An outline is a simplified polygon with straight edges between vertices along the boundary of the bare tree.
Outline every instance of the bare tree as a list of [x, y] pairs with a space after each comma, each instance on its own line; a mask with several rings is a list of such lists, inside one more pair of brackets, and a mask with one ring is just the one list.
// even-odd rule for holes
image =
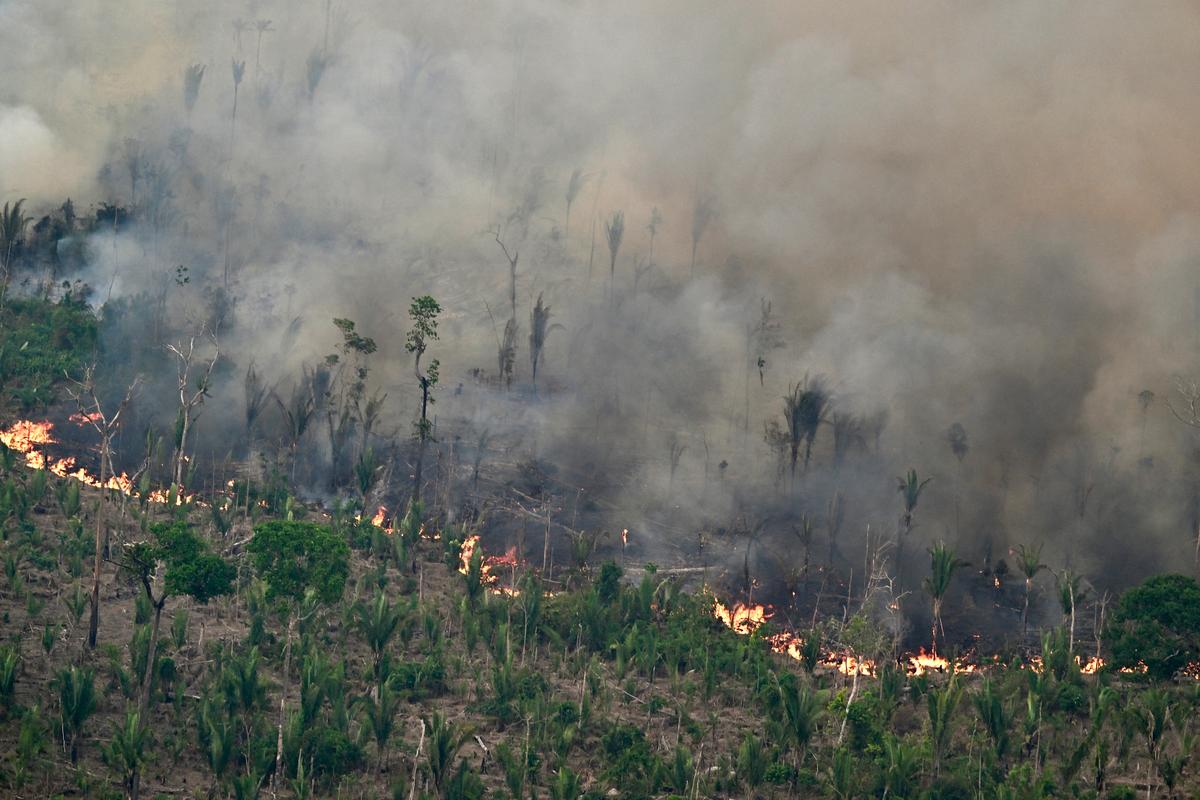
[[264, 34], [273, 30], [272, 21], [268, 19], [257, 19], [254, 24], [257, 35], [256, 40], [256, 54], [255, 64], [256, 68], [255, 73], [256, 79], [261, 71], [261, 45]]
[[205, 361], [198, 359], [197, 336], [192, 334], [186, 345], [167, 345], [167, 349], [177, 357], [177, 386], [179, 394], [179, 408], [176, 425], [176, 448], [172, 482], [182, 490], [188, 440], [191, 429], [199, 416], [199, 410], [209, 393], [211, 376], [219, 357], [219, 348], [215, 335], [209, 337], [213, 347], [212, 356]]
[[99, 453], [100, 457], [99, 472], [100, 495], [97, 503], [94, 549], [93, 581], [91, 593], [88, 647], [94, 649], [97, 642], [100, 601], [99, 597], [100, 573], [104, 550], [104, 511], [112, 470], [112, 442], [123, 421], [123, 417], [137, 390], [141, 378], [135, 377], [130, 384], [123, 398], [115, 408], [106, 413], [98, 396], [95, 383], [95, 363], [85, 368], [82, 380], [74, 382], [74, 387], [66, 390], [74, 400], [82, 417], [100, 436]]

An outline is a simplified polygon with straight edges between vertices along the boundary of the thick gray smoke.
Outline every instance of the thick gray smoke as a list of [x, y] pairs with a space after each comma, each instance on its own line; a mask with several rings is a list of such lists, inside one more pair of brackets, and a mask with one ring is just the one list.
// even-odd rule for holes
[[[1045, 562], [1078, 569], [1103, 588], [1192, 560], [1200, 470], [1190, 433], [1168, 413], [1174, 375], [1194, 373], [1200, 340], [1195, 132], [1200, 129], [1200, 10], [1192, 3], [1005, 3], [552, 1], [402, 3], [368, 0], [273, 2], [30, 0], [0, 5], [0, 195], [48, 213], [70, 195], [79, 210], [111, 202], [131, 218], [90, 234], [83, 273], [96, 301], [129, 302], [139, 315], [116, 333], [174, 340], [215, 321], [229, 365], [201, 423], [209, 456], [237, 450], [244, 369], [252, 360], [282, 395], [339, 342], [331, 318], [348, 317], [377, 342], [370, 387], [388, 392], [384, 430], [408, 437], [418, 397], [403, 339], [410, 297], [432, 293], [443, 305], [442, 339], [429, 351], [444, 365], [437, 409], [440, 471], [469, 470], [472, 448], [489, 432], [482, 471], [501, 482], [533, 469], [551, 473], [563, 525], [630, 528], [639, 560], [693, 559], [706, 532], [710, 558], [740, 567], [747, 532], [760, 531], [756, 569], [783, 573], [798, 561], [800, 515], [818, 520], [813, 560], [823, 562], [827, 503], [840, 492], [847, 508], [835, 559], [861, 572], [866, 529], [893, 536], [901, 509], [894, 478], [910, 467], [933, 479], [919, 505], [909, 552], [919, 573], [924, 544], [946, 538], [979, 568], [989, 568], [1017, 543], [1046, 542]], [[783, 395], [806, 375], [826, 377], [837, 413], [861, 418], [835, 454], [832, 418], [818, 430], [810, 468], [792, 471], [764, 439], [770, 422], [783, 425]], [[517, 258], [515, 378], [509, 390], [497, 376], [497, 348], [512, 312], [509, 261], [499, 242]], [[553, 315], [535, 390], [529, 356], [530, 312], [541, 296]], [[169, 427], [174, 415], [170, 373], [140, 398]], [[605, 225], [623, 211], [624, 235], [613, 264]], [[954, 422], [967, 432], [968, 451], [958, 459], [946, 439]]]

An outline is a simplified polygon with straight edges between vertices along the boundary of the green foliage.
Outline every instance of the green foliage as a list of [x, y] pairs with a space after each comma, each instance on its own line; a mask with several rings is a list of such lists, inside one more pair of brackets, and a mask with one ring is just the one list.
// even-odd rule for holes
[[816, 731], [823, 712], [821, 700], [808, 686], [801, 686], [795, 675], [789, 672], [777, 679], [782, 707], [784, 711], [785, 731], [789, 744], [801, 753], [805, 752]]
[[1171, 677], [1189, 663], [1200, 658], [1200, 586], [1191, 578], [1181, 575], [1158, 575], [1122, 595], [1106, 634], [1112, 649], [1112, 667], [1138, 669], [1143, 664], [1152, 678], [1163, 680]]
[[427, 756], [426, 765], [435, 788], [441, 795], [450, 775], [450, 769], [458, 753], [470, 734], [470, 728], [446, 719], [440, 712], [435, 712], [431, 718], [425, 722], [427, 730]]
[[405, 614], [403, 609], [392, 606], [385, 593], [380, 590], [369, 605], [358, 604], [355, 608], [355, 624], [374, 654], [374, 672], [377, 685], [383, 681], [382, 668], [385, 651]]
[[21, 661], [19, 649], [12, 646], [0, 646], [0, 718], [6, 717], [15, 709], [15, 694], [16, 680], [20, 671]]
[[8, 298], [0, 307], [0, 383], [5, 393], [0, 403], [14, 401], [21, 411], [27, 412], [45, 408], [55, 400], [66, 376], [79, 374], [85, 364], [94, 359], [99, 345], [98, 324], [94, 314], [85, 301], [68, 296], [56, 303], [40, 298]]
[[131, 711], [126, 713], [123, 723], [114, 727], [110, 742], [103, 752], [104, 761], [121, 775], [127, 791], [133, 793], [148, 758], [147, 748], [149, 744], [150, 735], [148, 726], [143, 725], [137, 712]]
[[79, 742], [84, 725], [96, 709], [96, 699], [94, 682], [94, 672], [88, 669], [73, 666], [60, 672], [57, 677], [56, 682], [58, 693], [61, 725], [70, 738], [70, 756], [73, 764], [78, 762]]
[[303, 761], [310, 765], [311, 777], [326, 787], [333, 785], [337, 778], [361, 767], [364, 757], [361, 747], [347, 733], [332, 726], [319, 726], [305, 731], [301, 741], [301, 750]]
[[308, 591], [313, 591], [320, 602], [327, 604], [335, 603], [342, 595], [348, 574], [349, 549], [345, 541], [332, 532], [329, 527], [307, 522], [274, 520], [255, 526], [254, 536], [247, 548], [253, 558], [256, 571], [266, 581], [268, 597], [299, 603]]
[[962, 688], [956, 676], [952, 676], [946, 686], [941, 688], [931, 688], [927, 694], [927, 702], [930, 740], [933, 751], [933, 760], [935, 777], [940, 775], [941, 762], [950, 742], [955, 714], [962, 695]]
[[164, 598], [169, 595], [187, 595], [201, 603], [206, 603], [213, 598], [231, 593], [236, 568], [225, 559], [208, 551], [207, 545], [185, 522], [176, 521], [169, 524], [157, 524], [151, 527], [152, 540], [127, 545], [121, 564], [138, 581], [148, 584], [160, 562], [166, 565], [164, 576]]
[[1002, 762], [1007, 754], [1010, 742], [1010, 730], [1013, 719], [1013, 713], [1003, 700], [992, 679], [984, 678], [978, 691], [972, 695], [972, 700], [984, 728], [992, 743], [994, 758]]

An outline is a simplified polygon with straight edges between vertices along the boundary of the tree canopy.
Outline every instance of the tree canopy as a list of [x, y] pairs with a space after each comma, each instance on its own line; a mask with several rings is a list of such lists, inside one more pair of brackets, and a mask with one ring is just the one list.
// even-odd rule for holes
[[159, 563], [165, 564], [164, 583], [164, 596], [188, 595], [202, 603], [207, 603], [210, 599], [230, 593], [236, 572], [234, 565], [210, 551], [206, 542], [197, 535], [187, 523], [178, 521], [168, 524], [162, 523], [151, 526], [151, 540], [128, 545], [122, 566], [138, 580], [147, 583], [156, 571]]
[[1122, 595], [1112, 621], [1108, 635], [1112, 643], [1113, 665], [1118, 668], [1138, 668], [1144, 664], [1151, 677], [1166, 679], [1200, 657], [1200, 585], [1192, 578], [1177, 574], [1153, 576]]
[[341, 598], [348, 573], [349, 548], [346, 542], [335, 534], [329, 527], [309, 522], [286, 520], [273, 520], [254, 527], [255, 534], [248, 547], [257, 572], [266, 581], [268, 597], [299, 602], [311, 588], [318, 600], [327, 604], [337, 602]]

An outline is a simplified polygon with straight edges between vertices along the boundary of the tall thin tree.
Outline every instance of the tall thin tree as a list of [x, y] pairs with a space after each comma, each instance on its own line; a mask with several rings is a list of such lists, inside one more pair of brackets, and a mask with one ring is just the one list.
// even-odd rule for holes
[[100, 608], [100, 578], [101, 566], [104, 556], [104, 540], [105, 506], [112, 467], [112, 441], [124, 420], [125, 413], [137, 390], [140, 379], [135, 377], [118, 405], [106, 412], [98, 396], [95, 380], [95, 364], [85, 367], [83, 378], [67, 391], [75, 401], [80, 414], [100, 436], [100, 447], [99, 482], [101, 489], [97, 505], [95, 525], [93, 573], [88, 638], [88, 647], [94, 649], [97, 642]]
[[413, 297], [409, 312], [413, 325], [406, 335], [405, 348], [414, 355], [414, 372], [421, 390], [421, 411], [417, 425], [418, 453], [415, 466], [412, 499], [414, 506], [420, 501], [423, 462], [427, 442], [431, 437], [431, 426], [428, 420], [428, 407], [433, 402], [431, 393], [438, 381], [440, 364], [437, 359], [432, 360], [423, 372], [421, 368], [421, 360], [430, 342], [438, 338], [437, 318], [442, 308], [432, 296]]

